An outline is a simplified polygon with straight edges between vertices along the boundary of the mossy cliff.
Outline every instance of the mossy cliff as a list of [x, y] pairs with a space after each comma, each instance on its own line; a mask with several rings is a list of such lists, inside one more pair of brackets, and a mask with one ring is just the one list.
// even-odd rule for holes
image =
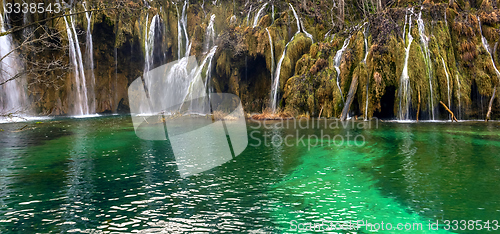
[[[448, 1], [426, 1], [422, 4], [412, 1], [398, 1], [381, 9], [368, 8], [363, 11], [356, 7], [357, 1], [347, 1], [343, 17], [332, 1], [271, 1], [263, 8], [265, 2], [260, 3], [238, 0], [234, 1], [185, 1], [150, 1], [147, 6], [130, 1], [116, 9], [93, 12], [92, 23], [96, 103], [96, 112], [128, 111], [127, 86], [144, 72], [147, 34], [153, 16], [157, 15], [161, 19], [154, 40], [153, 67], [179, 59], [179, 51], [185, 52], [186, 41], [179, 42], [179, 18], [186, 4], [187, 34], [191, 47], [190, 54], [201, 61], [207, 53], [208, 37], [207, 28], [213, 15], [217, 51], [212, 61], [210, 85], [213, 91], [234, 93], [240, 97], [247, 112], [260, 112], [270, 106], [272, 80], [279, 78], [277, 106], [279, 110], [301, 115], [339, 117], [353, 78], [357, 77], [357, 87], [350, 109], [350, 116], [395, 118], [400, 110], [402, 76], [407, 46], [409, 42], [408, 33], [414, 38], [409, 48], [408, 64], [410, 119], [448, 119], [448, 114], [438, 102], [443, 101], [460, 119], [484, 119], [494, 87], [499, 84], [494, 65], [482, 42], [481, 28], [496, 64], [500, 55], [498, 51], [500, 12], [495, 1], [456, 1], [450, 5]], [[43, 82], [29, 88], [38, 113], [58, 115], [70, 113], [72, 100], [70, 93], [74, 92], [73, 72], [66, 72], [56, 85], [45, 88]], [[68, 44], [64, 22], [56, 19], [50, 21], [60, 33], [61, 45]], [[76, 26], [81, 31], [80, 42], [85, 43], [86, 20], [84, 15], [76, 15]], [[348, 44], [340, 58], [339, 75], [335, 66], [335, 57], [347, 38]], [[494, 99], [492, 119], [500, 119], [500, 101]], [[106, 1], [89, 1], [95, 9], [113, 5]], [[45, 55], [61, 54], [65, 63], [70, 63], [66, 50], [56, 50]], [[416, 22], [420, 13], [425, 32], [423, 37]], [[294, 7], [301, 22], [299, 27], [290, 5]], [[280, 70], [275, 72], [283, 55]], [[78, 2], [73, 8], [81, 8]], [[411, 16], [412, 21], [404, 23]], [[312, 36], [312, 41], [305, 32]]]

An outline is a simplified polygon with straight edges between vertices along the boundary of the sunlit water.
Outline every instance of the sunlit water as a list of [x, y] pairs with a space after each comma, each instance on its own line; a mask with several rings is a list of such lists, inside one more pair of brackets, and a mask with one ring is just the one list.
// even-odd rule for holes
[[[440, 222], [439, 234], [445, 232], [441, 220], [498, 220], [500, 216], [499, 182], [500, 172], [500, 124], [479, 122], [453, 123], [380, 123], [367, 128], [349, 125], [346, 129], [327, 128], [324, 124], [299, 130], [292, 125], [279, 127], [248, 122], [249, 145], [241, 155], [218, 167], [187, 178], [180, 178], [169, 141], [145, 141], [136, 137], [130, 116], [112, 116], [107, 117], [80, 119], [55, 119], [36, 122], [0, 124], [0, 229], [0, 233], [33, 233], [64, 232], [89, 233], [93, 231], [129, 233], [168, 233], [225, 231], [230, 232], [277, 233], [291, 232], [291, 223], [362, 220], [373, 223], [423, 223], [423, 231], [407, 231], [403, 233], [435, 233], [428, 230], [428, 222]], [[344, 137], [316, 139], [308, 136], [343, 136]], [[378, 233], [398, 233], [380, 229]], [[369, 233], [364, 226], [358, 233]], [[347, 134], [351, 135], [350, 142], [346, 140]]]

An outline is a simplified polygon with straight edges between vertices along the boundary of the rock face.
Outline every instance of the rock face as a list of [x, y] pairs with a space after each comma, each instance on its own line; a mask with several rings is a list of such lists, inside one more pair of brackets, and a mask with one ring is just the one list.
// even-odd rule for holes
[[[497, 71], [500, 12], [495, 1], [457, 1], [450, 5], [448, 1], [426, 1], [421, 5], [411, 1], [400, 1], [377, 9], [368, 11], [353, 7], [345, 7], [343, 16], [332, 0], [274, 2], [223, 1], [148, 1], [147, 5], [130, 1], [115, 9], [94, 11], [92, 15], [93, 69], [95, 80], [95, 108], [94, 113], [128, 112], [127, 89], [131, 82], [142, 75], [144, 71], [181, 58], [187, 52], [202, 61], [211, 46], [217, 46], [217, 50], [204, 76], [212, 91], [233, 93], [240, 97], [246, 112], [261, 112], [271, 107], [271, 91], [275, 83], [277, 88], [275, 104], [278, 110], [300, 115], [340, 117], [348, 94], [351, 88], [349, 116], [375, 117], [392, 119], [404, 117], [410, 119], [449, 119], [449, 113], [438, 103], [442, 100], [459, 119], [484, 119], [495, 87], [499, 85]], [[52, 72], [42, 79], [29, 78], [28, 92], [35, 112], [44, 115], [71, 115], [74, 103], [72, 95], [77, 90], [72, 65], [67, 70]], [[58, 32], [60, 48], [54, 48], [39, 55], [46, 58], [61, 57], [63, 64], [71, 64], [68, 48], [67, 31], [61, 18], [44, 22]], [[84, 14], [76, 14], [75, 25], [84, 58], [88, 55], [84, 50], [87, 22]], [[113, 1], [89, 1], [88, 8], [93, 9], [113, 7]], [[500, 102], [493, 99], [491, 119], [500, 119]], [[70, 7], [74, 13], [82, 9], [79, 2]], [[345, 6], [358, 6], [357, 1], [349, 1]], [[15, 33], [19, 44], [23, 37]], [[354, 77], [358, 87], [351, 87]], [[26, 56], [26, 60], [33, 61], [33, 57]], [[403, 84], [407, 84], [407, 93], [403, 89]], [[11, 20], [21, 16], [12, 15]], [[399, 114], [407, 110], [407, 115]], [[85, 72], [91, 72], [87, 66]], [[407, 108], [403, 107], [407, 99]]]

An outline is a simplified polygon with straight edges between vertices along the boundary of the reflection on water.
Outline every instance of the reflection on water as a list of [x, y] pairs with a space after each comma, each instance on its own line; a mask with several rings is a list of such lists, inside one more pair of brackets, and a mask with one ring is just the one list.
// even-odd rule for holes
[[[222, 230], [229, 232], [284, 232], [290, 228], [290, 221], [305, 222], [356, 220], [362, 219], [373, 222], [427, 222], [444, 219], [471, 219], [496, 220], [500, 213], [500, 201], [496, 198], [500, 187], [496, 180], [500, 177], [499, 138], [499, 123], [422, 123], [418, 124], [382, 123], [378, 129], [328, 129], [329, 133], [363, 135], [366, 142], [362, 147], [329, 144], [333, 139], [315, 139], [323, 143], [308, 149], [307, 145], [296, 144], [296, 138], [285, 138], [298, 133], [294, 127], [277, 127], [265, 128], [251, 121], [247, 122], [249, 135], [256, 130], [260, 132], [248, 138], [250, 144], [243, 153], [219, 166], [189, 177], [181, 177], [170, 141], [145, 141], [136, 137], [130, 117], [116, 116], [104, 118], [51, 120], [40, 123], [13, 123], [0, 125], [0, 177], [0, 233], [89, 232], [93, 230], [124, 233], [185, 232], [212, 232]], [[300, 134], [320, 134], [321, 126], [313, 129], [300, 129]], [[269, 141], [275, 139], [286, 139], [285, 144]]]

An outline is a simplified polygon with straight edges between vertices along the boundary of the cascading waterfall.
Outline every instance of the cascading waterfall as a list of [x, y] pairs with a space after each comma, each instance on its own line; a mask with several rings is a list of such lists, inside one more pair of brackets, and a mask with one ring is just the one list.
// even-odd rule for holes
[[269, 39], [270, 48], [271, 56], [271, 80], [273, 80], [274, 68], [274, 56], [273, 43], [271, 35], [267, 27], [266, 29]]
[[500, 79], [500, 73], [496, 66], [492, 55], [490, 50], [488, 41], [487, 40], [483, 35], [482, 30], [482, 25], [479, 16], [476, 18], [478, 19], [480, 32], [483, 46], [489, 55], [492, 62], [493, 67], [498, 78]]
[[[208, 68], [206, 71], [205, 78], [205, 89], [208, 90], [208, 99], [210, 99], [211, 92], [210, 88], [211, 84], [210, 82], [211, 78], [211, 74], [212, 60], [217, 48], [215, 45], [215, 35], [216, 35], [215, 31], [214, 26], [216, 15], [212, 13], [211, 18], [209, 24], [207, 27], [206, 32], [207, 37], [206, 38], [207, 41], [206, 44], [207, 45], [204, 51], [204, 53], [208, 53], [207, 57], [210, 57], [209, 61]], [[208, 51], [209, 47], [212, 47], [212, 49]]]
[[[23, 76], [12, 80], [21, 70], [22, 67], [16, 52], [14, 51], [16, 47], [13, 42], [11, 34], [0, 36], [0, 58], [4, 58], [0, 62], [0, 83], [7, 82], [0, 86], [0, 115], [13, 114], [19, 114], [26, 111], [27, 99], [25, 88], [25, 80]], [[1, 33], [6, 32], [8, 23], [8, 16], [0, 14]]]
[[434, 98], [433, 94], [432, 77], [433, 77], [432, 70], [432, 65], [430, 57], [430, 51], [428, 47], [429, 38], [425, 35], [425, 26], [423, 21], [421, 17], [422, 13], [422, 11], [420, 11], [417, 21], [422, 47], [422, 51], [424, 58], [426, 64], [429, 81], [430, 93], [430, 100], [429, 105], [430, 103], [431, 117], [433, 121], [435, 119], [434, 108]]
[[[184, 52], [184, 56], [189, 56], [190, 53], [191, 43], [190, 44], [187, 28], [187, 7], [188, 1], [186, 0], [184, 3], [182, 11], [180, 16], [178, 11], [177, 9], [178, 21], [178, 57], [179, 59], [183, 57], [182, 48], [184, 47]], [[183, 40], [184, 42], [184, 46], [183, 45]]]
[[159, 15], [154, 15], [149, 26], [149, 28], [146, 27], [145, 43], [144, 48], [145, 46], [145, 71], [148, 71], [152, 69], [154, 65], [154, 50], [155, 46], [154, 41], [155, 43], [156, 30], [160, 19]]
[[[94, 70], [93, 47], [93, 43], [91, 30], [92, 16], [92, 12], [86, 12], [85, 13], [87, 21], [86, 42], [86, 58], [85, 62], [87, 69], [87, 75], [88, 75], [90, 79], [90, 83], [88, 88], [89, 92], [88, 94], [89, 102], [89, 111], [90, 113], [94, 113], [96, 109], [95, 106], [95, 77]], [[86, 11], [86, 4], [85, 2], [82, 4], [85, 10]]]
[[212, 14], [210, 20], [210, 21], [206, 29], [206, 36], [204, 48], [204, 52], [208, 52], [210, 47], [212, 47], [215, 42], [215, 36], [214, 23], [216, 16], [215, 14]]
[[[216, 15], [211, 15], [211, 21], [207, 27], [205, 34], [206, 36], [204, 46], [211, 46], [199, 67], [195, 67], [196, 61], [195, 56], [189, 56], [189, 47], [186, 48], [187, 53], [178, 52], [182, 57], [176, 61], [145, 72], [145, 78], [151, 83], [156, 84], [151, 86], [150, 93], [150, 102], [151, 110], [139, 110], [144, 114], [160, 112], [164, 114], [173, 114], [177, 113], [190, 114], [206, 114], [210, 112], [208, 101], [210, 97], [207, 93], [209, 90], [209, 84], [211, 77], [212, 60], [218, 47], [213, 45], [215, 41], [215, 32], [213, 24]], [[152, 57], [152, 50], [154, 41], [149, 39], [155, 38], [155, 26], [160, 19], [155, 16], [152, 21], [145, 42], [145, 47], [151, 51], [148, 55]], [[178, 39], [188, 38], [184, 30], [178, 30]], [[183, 21], [186, 20], [183, 13], [181, 17], [185, 20], [178, 20], [178, 24], [182, 28]], [[179, 49], [181, 51], [182, 45]]]
[[[146, 16], [145, 35], [144, 43], [145, 55], [144, 75], [148, 74], [147, 72], [153, 69], [154, 63], [154, 53], [155, 43], [154, 45], [155, 37], [156, 33], [157, 23], [159, 23], [160, 18], [159, 15], [155, 15], [152, 19], [148, 29], [148, 27], [149, 15]], [[150, 90], [151, 88], [150, 84], [146, 81], [145, 86], [147, 90]]]
[[[405, 24], [404, 29], [406, 30], [406, 26], [408, 23], [408, 33], [406, 37], [408, 41], [405, 50], [405, 60], [403, 69], [400, 80], [399, 97], [399, 107], [398, 116], [399, 120], [409, 120], [409, 112], [411, 100], [410, 89], [410, 82], [408, 74], [408, 62], [410, 49], [413, 38], [411, 34], [412, 19], [413, 9], [409, 8], [405, 17]], [[404, 31], [402, 35], [405, 35], [406, 31]]]
[[265, 8], [268, 4], [269, 3], [265, 3], [259, 10], [256, 15], [253, 22], [253, 28], [255, 28], [257, 26], [258, 22], [258, 21], [260, 18], [261, 13], [263, 12]]
[[[33, 27], [29, 26], [30, 27], [25, 27], [23, 30], [23, 36], [24, 40], [29, 40], [33, 35]], [[28, 25], [30, 22], [30, 17], [31, 13], [27, 12], [23, 14], [23, 23], [24, 25]]]
[[275, 113], [277, 108], [277, 95], [279, 86], [279, 82], [280, 76], [281, 66], [285, 56], [287, 48], [289, 44], [293, 39], [292, 37], [292, 40], [285, 45], [285, 47], [276, 67], [276, 71], [274, 77], [272, 81], [271, 92], [271, 106], [273, 113]]
[[[82, 56], [78, 39], [78, 35], [75, 28], [74, 20], [74, 16], [68, 16], [70, 22], [68, 24], [68, 19], [64, 17], [67, 33], [69, 44], [69, 52], [70, 60], [74, 66], [74, 70], [76, 89], [76, 94], [74, 112], [73, 114], [78, 115], [86, 115], [90, 114], [89, 109], [87, 91], [86, 79], [84, 69]], [[71, 15], [71, 10], [69, 12]]]
[[286, 54], [286, 50], [287, 50], [289, 44], [293, 41], [295, 37], [299, 32], [299, 30], [285, 46], [285, 47], [280, 58], [276, 67], [276, 69], [274, 77], [271, 84], [271, 106], [273, 113], [275, 113], [277, 109], [277, 101], [278, 97], [277, 95], [279, 87], [279, 83], [281, 70], [281, 66]]
[[272, 4], [272, 18], [274, 24], [275, 19], [275, 15], [274, 4]]
[[[295, 36], [301, 32], [300, 22], [296, 12], [291, 4], [289, 4], [292, 10], [297, 21], [297, 31], [290, 41], [286, 44], [281, 56], [276, 67], [275, 75], [274, 76], [271, 85], [271, 108], [274, 114], [276, 112], [277, 108], [277, 101], [278, 97], [277, 92], [278, 94], [280, 76], [281, 70], [281, 66], [286, 54], [286, 51], [290, 42], [294, 40]], [[312, 36], [306, 32], [305, 33], [305, 34], [310, 36], [308, 36], [312, 41]]]
[[[192, 71], [191, 76], [194, 78], [190, 81], [185, 100], [189, 97], [190, 102], [190, 106], [186, 108], [188, 113], [193, 114], [208, 114], [210, 111], [208, 104], [207, 91], [208, 87], [208, 83], [211, 77], [212, 60], [217, 50], [217, 46], [213, 46], [210, 51], [204, 59], [201, 64], [197, 69]], [[205, 82], [203, 82], [202, 72], [206, 66], [205, 78]], [[184, 107], [182, 105], [180, 109], [181, 111]], [[202, 97], [202, 100], [197, 100]], [[186, 101], [182, 103], [187, 103]]]
[[303, 26], [303, 24], [299, 17], [298, 16], [292, 4], [290, 2], [289, 5], [291, 9], [293, 12], [295, 19], [296, 17], [297, 25], [297, 33], [300, 33], [301, 31], [309, 38], [310, 38], [313, 43], [314, 43], [314, 41], [312, 35], [307, 32]]
[[247, 14], [246, 24], [249, 25], [250, 14], [252, 10], [252, 5], [250, 5], [250, 8]]
[[344, 99], [340, 85], [340, 67], [343, 54], [343, 53], [349, 44], [350, 40], [350, 35], [349, 37], [345, 39], [344, 43], [341, 49], [337, 51], [335, 56], [334, 59], [334, 66], [337, 72], [336, 83], [340, 93], [341, 99], [342, 97], [342, 102], [345, 102]]
[[365, 25], [366, 25], [365, 29], [363, 33], [364, 37], [365, 53], [364, 60], [363, 58], [363, 63], [366, 64], [366, 62], [369, 51], [367, 37], [368, 39], [368, 28], [369, 30], [368, 22], [366, 22]]
[[446, 65], [444, 59], [445, 58], [441, 58], [443, 66], [443, 68], [445, 72], [447, 83], [447, 94], [448, 104], [448, 108], [452, 109], [451, 108], [451, 104], [450, 87], [450, 83], [449, 76]]

